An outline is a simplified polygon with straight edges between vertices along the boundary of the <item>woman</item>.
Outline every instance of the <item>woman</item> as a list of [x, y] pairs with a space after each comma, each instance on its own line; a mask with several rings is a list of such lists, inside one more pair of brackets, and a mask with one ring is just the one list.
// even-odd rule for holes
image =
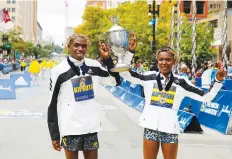
[[[153, 71], [147, 72], [144, 74], [140, 74], [132, 70], [128, 72], [119, 73], [121, 74], [119, 75], [128, 80], [134, 84], [141, 84], [144, 88], [145, 100], [146, 100], [144, 109], [140, 118], [140, 126], [144, 128], [144, 134], [143, 149], [144, 159], [156, 159], [159, 150], [160, 144], [163, 152], [164, 159], [177, 159], [178, 141], [178, 137], [179, 129], [177, 111], [181, 103], [182, 99], [186, 96], [193, 98], [197, 100], [206, 101], [211, 101], [216, 95], [222, 86], [221, 82], [225, 76], [225, 72], [222, 70], [218, 71], [216, 77], [215, 82], [210, 91], [210, 93], [204, 94], [206, 93], [196, 87], [187, 79], [176, 75], [172, 73], [172, 69], [176, 62], [175, 58], [175, 54], [173, 50], [169, 47], [165, 47], [156, 52], [158, 62], [159, 72]], [[125, 56], [124, 62], [129, 64], [133, 56], [129, 51]], [[103, 55], [109, 55], [106, 53], [100, 53]]]

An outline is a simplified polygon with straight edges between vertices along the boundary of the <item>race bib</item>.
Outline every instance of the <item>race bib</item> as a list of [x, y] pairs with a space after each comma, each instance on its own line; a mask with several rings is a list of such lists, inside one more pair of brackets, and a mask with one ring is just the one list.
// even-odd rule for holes
[[168, 90], [170, 91], [164, 91], [166, 90], [159, 91], [157, 83], [154, 83], [152, 94], [151, 100], [150, 104], [154, 106], [164, 107], [168, 108], [172, 108], [174, 102], [174, 98], [176, 93], [176, 88], [177, 87], [173, 86]]
[[84, 77], [80, 77], [72, 79], [71, 80], [73, 88], [74, 96], [76, 102], [86, 100], [93, 99], [94, 97], [93, 85], [92, 78], [91, 76], [82, 76]]

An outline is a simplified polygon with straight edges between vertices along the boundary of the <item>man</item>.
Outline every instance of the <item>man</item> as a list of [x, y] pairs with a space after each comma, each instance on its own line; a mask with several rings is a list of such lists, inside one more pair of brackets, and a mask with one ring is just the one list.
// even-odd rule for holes
[[21, 68], [21, 71], [25, 71], [25, 69], [27, 65], [28, 64], [24, 61], [26, 60], [21, 60], [20, 64]]
[[[194, 99], [206, 102], [210, 102], [215, 97], [222, 86], [221, 83], [226, 73], [220, 68], [216, 75], [215, 82], [212, 86], [209, 93], [206, 93], [202, 90], [196, 87], [186, 78], [175, 75], [172, 70], [176, 62], [176, 58], [174, 50], [169, 47], [164, 47], [157, 51], [157, 63], [159, 68], [159, 72], [154, 71], [150, 71], [143, 74], [131, 70], [127, 72], [120, 73], [120, 76], [134, 84], [139, 84], [144, 87], [145, 101], [145, 106], [140, 118], [140, 126], [144, 128], [143, 145], [143, 149], [144, 159], [156, 159], [159, 151], [159, 148], [161, 145], [164, 159], [177, 159], [178, 143], [178, 135], [180, 131], [178, 121], [177, 111], [183, 98], [186, 96]], [[132, 54], [128, 52], [124, 57], [124, 63], [130, 63]], [[107, 53], [103, 54], [107, 57], [108, 55]]]
[[103, 57], [103, 64], [108, 68], [106, 69], [96, 60], [85, 58], [85, 56], [89, 42], [86, 36], [79, 34], [75, 34], [69, 38], [68, 43], [69, 57], [56, 66], [51, 71], [51, 76], [50, 85], [51, 97], [48, 112], [48, 125], [52, 141], [53, 148], [59, 152], [63, 146], [65, 151], [66, 159], [78, 159], [78, 152], [83, 151], [85, 159], [98, 159], [98, 150], [99, 146], [97, 133], [101, 130], [101, 123], [99, 115], [100, 107], [95, 98], [98, 94], [98, 87], [100, 87], [100, 81], [104, 84], [116, 86], [120, 83], [120, 77], [118, 73], [114, 73], [109, 70], [114, 67], [113, 60], [108, 56], [104, 56], [107, 47], [103, 44], [99, 44], [99, 49]]

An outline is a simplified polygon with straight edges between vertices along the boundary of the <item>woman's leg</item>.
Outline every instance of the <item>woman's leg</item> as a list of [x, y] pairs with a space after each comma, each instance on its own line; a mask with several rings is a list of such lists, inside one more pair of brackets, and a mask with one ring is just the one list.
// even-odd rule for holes
[[161, 143], [162, 150], [164, 158], [165, 159], [177, 159], [178, 144], [179, 143]]
[[158, 131], [145, 128], [144, 131], [144, 136], [143, 147], [143, 151], [144, 159], [156, 159], [159, 151], [160, 141], [159, 134], [160, 132]]
[[165, 159], [177, 159], [178, 143], [178, 136], [177, 134], [173, 134], [167, 133], [162, 132], [162, 134], [161, 145], [164, 158]]
[[160, 142], [156, 141], [153, 141], [144, 139], [143, 144], [143, 151], [144, 159], [156, 159], [158, 154]]

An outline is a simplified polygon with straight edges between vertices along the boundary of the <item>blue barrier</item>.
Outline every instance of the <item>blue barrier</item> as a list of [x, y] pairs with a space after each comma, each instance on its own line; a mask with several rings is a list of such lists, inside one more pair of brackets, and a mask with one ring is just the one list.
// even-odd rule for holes
[[19, 69], [20, 68], [20, 64], [19, 63], [15, 63], [15, 66], [12, 65], [14, 64], [8, 64], [4, 65], [3, 69], [2, 70], [3, 74], [7, 74], [11, 72]]
[[197, 78], [195, 79], [196, 83], [197, 88], [198, 87], [202, 87], [202, 78]]
[[185, 111], [179, 110], [177, 114], [178, 115], [178, 119], [179, 123], [180, 131], [181, 132], [183, 133], [186, 127], [191, 123], [193, 116], [196, 116], [192, 113], [190, 113]]
[[16, 88], [31, 87], [31, 78], [29, 74], [25, 74], [25, 73], [23, 74], [10, 74], [10, 78], [15, 81], [14, 82]]
[[0, 71], [4, 69], [3, 68], [5, 67], [5, 64], [1, 63], [0, 64]]
[[121, 78], [121, 82], [120, 87], [121, 87], [128, 91], [130, 87], [130, 82]]
[[[227, 80], [223, 80], [223, 83], [222, 90], [232, 90], [232, 80], [230, 79], [225, 79]], [[198, 78], [194, 79], [196, 80], [196, 86], [198, 87], [202, 87], [202, 78]], [[215, 77], [213, 77], [212, 82], [214, 81]]]
[[192, 109], [191, 109], [198, 118], [198, 119], [200, 123], [201, 124], [225, 134], [227, 133], [228, 125], [231, 117], [232, 109], [232, 101], [229, 99], [232, 97], [232, 93], [231, 91], [221, 90], [211, 103], [204, 103], [194, 100], [190, 98], [185, 98], [182, 102], [180, 106], [181, 111], [182, 110], [187, 106], [192, 105]]
[[28, 71], [24, 71], [24, 75], [25, 73], [30, 79], [31, 81], [32, 79], [31, 75]]
[[13, 71], [13, 65], [12, 64], [8, 64], [4, 66], [3, 70], [3, 74], [8, 74], [8, 73]]
[[14, 81], [11, 79], [0, 79], [0, 99], [16, 99], [16, 95]]
[[228, 80], [224, 80], [223, 86], [222, 89], [225, 90], [231, 90], [232, 92], [232, 80], [231, 79], [227, 79]]

